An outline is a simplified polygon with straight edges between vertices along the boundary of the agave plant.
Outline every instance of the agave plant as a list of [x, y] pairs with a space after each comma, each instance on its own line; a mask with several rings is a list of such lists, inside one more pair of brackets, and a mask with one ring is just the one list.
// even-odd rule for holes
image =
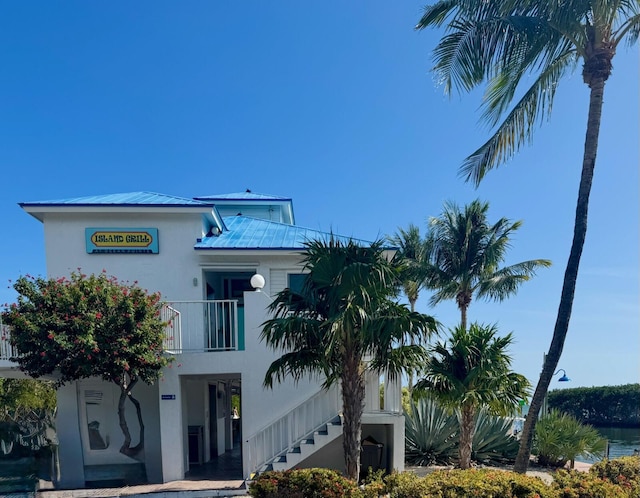
[[[450, 464], [458, 460], [459, 428], [458, 416], [443, 408], [435, 401], [429, 398], [422, 398], [415, 402], [411, 402], [409, 408], [405, 413], [405, 456], [408, 463], [416, 465]], [[484, 463], [514, 461], [518, 450], [518, 440], [510, 435], [512, 419], [490, 415], [486, 409], [481, 409], [476, 419], [472, 459]]]
[[498, 462], [515, 461], [519, 446], [519, 442], [516, 437], [511, 435], [511, 429], [513, 422], [513, 418], [493, 416], [489, 414], [487, 410], [483, 408], [478, 414], [476, 421], [473, 443], [472, 460], [485, 463]]
[[456, 416], [449, 413], [436, 402], [428, 398], [422, 398], [415, 402], [411, 401], [405, 420], [405, 457], [407, 462], [416, 465], [449, 464], [455, 460], [458, 451], [459, 425]]
[[533, 443], [533, 451], [541, 465], [555, 466], [560, 467], [569, 462], [573, 463], [578, 456], [602, 458], [606, 449], [606, 442], [592, 426], [583, 424], [571, 415], [552, 409], [550, 413], [541, 418], [536, 425]]

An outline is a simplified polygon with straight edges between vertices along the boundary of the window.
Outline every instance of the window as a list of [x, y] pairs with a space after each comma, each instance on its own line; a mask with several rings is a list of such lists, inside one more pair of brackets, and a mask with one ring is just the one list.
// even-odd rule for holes
[[288, 280], [287, 285], [291, 291], [297, 293], [301, 293], [305, 282], [307, 278], [307, 274], [299, 273], [292, 273], [288, 274]]

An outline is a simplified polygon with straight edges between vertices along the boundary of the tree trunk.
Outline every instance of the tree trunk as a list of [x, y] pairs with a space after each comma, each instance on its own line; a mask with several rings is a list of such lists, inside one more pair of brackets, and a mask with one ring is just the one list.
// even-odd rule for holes
[[471, 465], [472, 444], [475, 428], [475, 411], [473, 406], [462, 406], [460, 417], [460, 430], [459, 453], [459, 465], [461, 469], [469, 469]]
[[342, 377], [343, 426], [343, 446], [345, 461], [345, 473], [348, 478], [358, 481], [360, 468], [361, 428], [361, 421], [364, 408], [365, 386], [361, 362], [358, 357], [346, 357]]
[[601, 117], [605, 79], [599, 78], [591, 81], [590, 100], [581, 179], [579, 188], [574, 227], [574, 235], [570, 253], [565, 272], [559, 307], [552, 340], [542, 370], [521, 435], [520, 446], [514, 468], [516, 472], [525, 473], [529, 463], [533, 435], [539, 412], [560, 358], [568, 330], [580, 260], [586, 236], [589, 195], [591, 189], [596, 158]]
[[[144, 426], [142, 422], [142, 416], [139, 402], [131, 396], [131, 392], [138, 380], [133, 380], [128, 385], [118, 384], [120, 388], [120, 394], [118, 404], [118, 410], [119, 424], [124, 437], [123, 443], [119, 451], [126, 456], [136, 459], [138, 455], [144, 447]], [[131, 448], [131, 435], [127, 423], [125, 413], [126, 402], [127, 398], [131, 399], [136, 407], [138, 419], [140, 426], [140, 441], [135, 447]]]

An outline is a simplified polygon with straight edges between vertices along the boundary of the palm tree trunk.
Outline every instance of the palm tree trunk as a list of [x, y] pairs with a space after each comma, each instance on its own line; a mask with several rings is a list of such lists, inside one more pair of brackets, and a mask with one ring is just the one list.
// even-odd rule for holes
[[459, 464], [461, 469], [469, 469], [471, 465], [472, 444], [475, 426], [475, 411], [473, 407], [465, 405], [461, 408], [461, 413], [459, 451]]
[[345, 458], [345, 473], [348, 478], [358, 481], [360, 468], [361, 421], [364, 408], [365, 386], [361, 363], [359, 357], [347, 357], [343, 368], [342, 379], [343, 423], [343, 447]]
[[531, 402], [529, 412], [522, 431], [520, 445], [514, 468], [516, 472], [525, 473], [529, 463], [533, 436], [538, 414], [561, 356], [569, 325], [573, 302], [580, 260], [585, 240], [587, 228], [588, 202], [593, 179], [597, 150], [602, 108], [605, 79], [599, 78], [591, 81], [590, 100], [582, 170], [576, 210], [573, 241], [565, 272], [563, 286], [552, 340], [544, 363], [542, 372]]
[[460, 306], [461, 316], [461, 325], [463, 329], [463, 330], [467, 330], [467, 306], [462, 305], [464, 306]]

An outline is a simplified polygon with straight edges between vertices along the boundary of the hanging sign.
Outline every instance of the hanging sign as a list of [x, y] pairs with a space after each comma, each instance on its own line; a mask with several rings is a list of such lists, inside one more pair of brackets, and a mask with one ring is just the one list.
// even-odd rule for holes
[[85, 228], [86, 250], [88, 254], [120, 253], [147, 254], [159, 254], [158, 235], [158, 228]]

